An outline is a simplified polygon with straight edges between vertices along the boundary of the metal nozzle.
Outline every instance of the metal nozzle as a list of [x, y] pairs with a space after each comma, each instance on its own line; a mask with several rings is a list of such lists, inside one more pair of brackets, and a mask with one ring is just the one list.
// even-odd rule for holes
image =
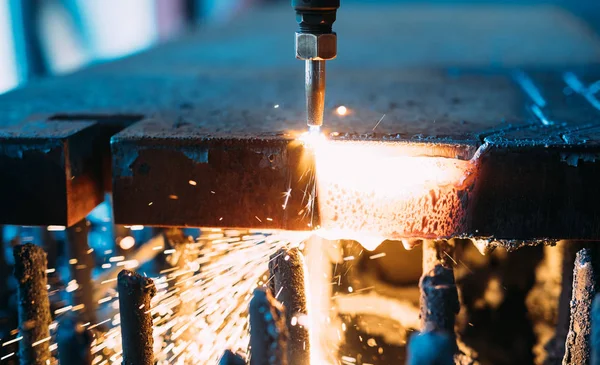
[[325, 92], [325, 60], [306, 60], [305, 82], [307, 113], [307, 122], [308, 126], [321, 126], [323, 123]]

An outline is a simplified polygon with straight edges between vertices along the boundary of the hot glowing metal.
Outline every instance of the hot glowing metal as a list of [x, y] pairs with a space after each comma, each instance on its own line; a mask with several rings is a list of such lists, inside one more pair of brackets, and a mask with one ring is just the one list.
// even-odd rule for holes
[[373, 250], [385, 239], [399, 240], [407, 237], [438, 238], [449, 237], [456, 233], [464, 224], [468, 188], [472, 182], [473, 162], [452, 158], [427, 156], [424, 149], [400, 143], [388, 143], [364, 141], [349, 141], [329, 140], [322, 135], [308, 133], [300, 138], [313, 153], [316, 162], [316, 182], [320, 221], [319, 235], [329, 239], [356, 239], [367, 249]]

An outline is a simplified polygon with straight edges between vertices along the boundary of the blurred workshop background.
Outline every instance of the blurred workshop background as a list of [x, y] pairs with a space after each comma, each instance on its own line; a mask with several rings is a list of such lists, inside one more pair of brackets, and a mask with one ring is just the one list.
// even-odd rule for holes
[[[94, 62], [101, 62], [125, 56], [176, 36], [192, 27], [203, 27], [215, 22], [226, 22], [239, 13], [251, 7], [262, 6], [274, 3], [289, 2], [288, 0], [72, 0], [0, 0], [0, 94], [38, 77], [69, 72]], [[370, 3], [379, 2], [399, 2], [436, 5], [461, 4], [512, 4], [527, 5], [549, 3], [562, 7], [583, 18], [597, 30], [600, 18], [600, 6], [597, 0], [442, 0], [427, 1], [387, 0], [342, 0], [343, 3], [354, 2]]]

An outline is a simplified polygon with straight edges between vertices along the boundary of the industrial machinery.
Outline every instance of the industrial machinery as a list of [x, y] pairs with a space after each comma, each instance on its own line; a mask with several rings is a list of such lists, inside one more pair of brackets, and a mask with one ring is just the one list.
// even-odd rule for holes
[[[583, 20], [554, 6], [344, 4], [336, 18], [341, 57], [328, 67], [328, 91], [325, 99], [325, 62], [338, 54], [333, 26], [340, 1], [292, 2], [297, 13], [296, 56], [306, 61], [305, 90], [300, 87], [303, 76], [291, 54], [293, 14], [288, 4], [263, 9], [127, 58], [93, 66], [73, 74], [41, 80], [0, 96], [0, 219], [4, 234], [1, 276], [0, 362], [11, 364], [81, 363], [86, 364], [363, 364], [579, 364], [597, 361], [598, 273], [600, 230], [600, 163], [600, 104], [597, 98], [600, 57], [600, 41]], [[322, 133], [307, 134], [307, 124]]]

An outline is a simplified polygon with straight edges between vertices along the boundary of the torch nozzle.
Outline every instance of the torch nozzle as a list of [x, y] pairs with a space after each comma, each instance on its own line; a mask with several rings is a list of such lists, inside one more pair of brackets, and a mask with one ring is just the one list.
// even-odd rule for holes
[[307, 115], [307, 123], [311, 130], [315, 127], [320, 127], [323, 123], [324, 110], [325, 92], [325, 60], [306, 60], [305, 81]]

